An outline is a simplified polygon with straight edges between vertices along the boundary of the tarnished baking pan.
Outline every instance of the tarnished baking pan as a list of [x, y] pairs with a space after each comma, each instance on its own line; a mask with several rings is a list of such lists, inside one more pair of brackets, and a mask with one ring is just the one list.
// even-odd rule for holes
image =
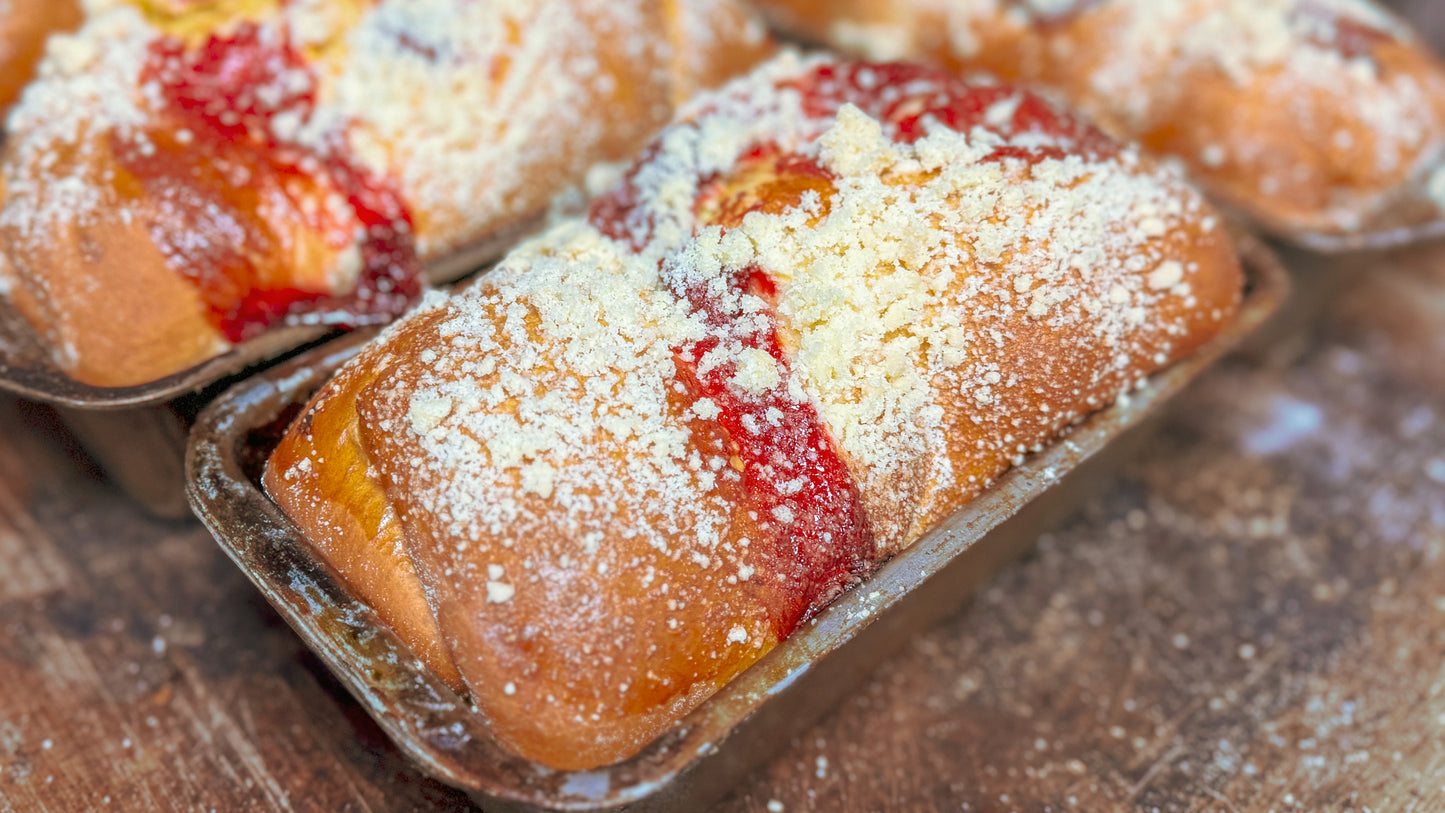
[[945, 616], [1000, 565], [1027, 549], [1039, 532], [1077, 504], [1081, 489], [1098, 483], [1161, 405], [1267, 320], [1286, 298], [1289, 277], [1260, 243], [1244, 238], [1249, 287], [1242, 311], [1225, 332], [1190, 358], [1155, 376], [1121, 402], [1088, 418], [1042, 452], [1027, 459], [979, 497], [839, 599], [639, 755], [614, 767], [582, 772], [556, 772], [510, 755], [493, 742], [483, 718], [424, 667], [340, 582], [256, 484], [264, 459], [308, 398], [368, 337], [359, 335], [326, 345], [248, 380], [224, 394], [199, 415], [186, 458], [191, 505], [230, 556], [399, 746], [424, 772], [468, 792], [489, 810], [696, 810], [721, 796], [749, 771], [838, 702], [861, 678], [916, 631]]
[[1344, 279], [1339, 294], [1331, 301], [1321, 322], [1329, 324], [1336, 334], [1350, 337], [1353, 341], [1377, 349], [1376, 356], [1400, 378], [1426, 390], [1445, 396], [1445, 318], [1445, 243], [1436, 242], [1365, 258], [1340, 258], [1347, 262], [1338, 272]]
[[[188, 515], [184, 492], [183, 470], [184, 440], [205, 393], [222, 389], [242, 372], [269, 364], [334, 334], [337, 328], [321, 326], [279, 326], [197, 366], [149, 383], [125, 387], [96, 387], [73, 380], [56, 365], [32, 326], [5, 297], [0, 296], [0, 389], [55, 406], [58, 414], [113, 481], [156, 516], [176, 518]], [[454, 282], [500, 257], [508, 248], [540, 225], [539, 219], [428, 264], [423, 272], [429, 284], [438, 285]]]
[[1324, 254], [1339, 254], [1385, 250], [1445, 238], [1445, 195], [1433, 189], [1445, 182], [1445, 156], [1442, 156], [1432, 173], [1421, 175], [1397, 191], [1391, 200], [1348, 232], [1314, 231], [1303, 229], [1258, 213], [1246, 214], [1236, 209], [1232, 215], [1243, 222], [1252, 222], [1257, 229], [1308, 251]]

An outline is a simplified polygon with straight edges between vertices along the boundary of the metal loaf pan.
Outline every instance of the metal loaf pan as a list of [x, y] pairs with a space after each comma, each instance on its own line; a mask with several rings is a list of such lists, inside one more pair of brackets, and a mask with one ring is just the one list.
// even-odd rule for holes
[[[189, 428], [200, 406], [246, 371], [265, 366], [337, 333], [336, 327], [282, 325], [196, 366], [155, 381], [128, 387], [98, 387], [75, 381], [56, 365], [34, 328], [4, 297], [0, 297], [0, 389], [53, 406], [62, 420], [113, 481], [152, 514], [172, 519], [190, 515], [184, 492], [184, 448]], [[542, 224], [538, 218], [429, 263], [423, 271], [428, 284], [450, 284], [497, 259], [505, 250]]]
[[1093, 415], [1000, 479], [996, 484], [840, 598], [631, 761], [586, 772], [557, 772], [508, 754], [491, 739], [485, 720], [422, 665], [316, 555], [292, 523], [255, 483], [265, 458], [308, 397], [365, 342], [365, 335], [334, 342], [242, 383], [211, 404], [196, 421], [186, 461], [190, 503], [222, 547], [404, 752], [426, 773], [464, 790], [489, 810], [697, 810], [726, 793], [746, 774], [847, 695], [874, 666], [908, 640], [909, 633], [930, 626], [959, 606], [977, 584], [1031, 545], [1037, 534], [1076, 505], [1082, 492], [1122, 459], [1139, 429], [1163, 404], [1268, 319], [1287, 297], [1289, 277], [1261, 244], [1246, 237], [1242, 245], [1250, 285], [1239, 317], [1201, 351], [1157, 375], [1121, 402]]
[[1260, 214], [1248, 214], [1236, 208], [1232, 209], [1234, 217], [1244, 222], [1252, 222], [1256, 228], [1296, 247], [1320, 254], [1344, 254], [1391, 249], [1425, 242], [1445, 237], [1445, 211], [1428, 189], [1430, 175], [1422, 175], [1401, 187], [1386, 204], [1366, 218], [1354, 230], [1338, 232], [1309, 230]]

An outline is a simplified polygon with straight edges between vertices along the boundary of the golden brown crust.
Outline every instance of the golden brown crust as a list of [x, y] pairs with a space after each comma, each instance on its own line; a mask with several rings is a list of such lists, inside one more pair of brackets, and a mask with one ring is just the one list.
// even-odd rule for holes
[[82, 15], [78, 0], [6, 0], [0, 7], [0, 116], [19, 98], [21, 92], [34, 76], [35, 68], [44, 51], [46, 37], [52, 32], [69, 30], [79, 25]]
[[[10, 293], [13, 303], [33, 324], [44, 327], [44, 335], [70, 373], [78, 380], [102, 386], [120, 386], [150, 379], [205, 361], [227, 345], [208, 319], [196, 288], [171, 270], [146, 230], [146, 217], [122, 218], [126, 202], [120, 190], [109, 184], [95, 183], [102, 198], [96, 207], [97, 217], [60, 221], [47, 230], [50, 240], [42, 247], [24, 238], [24, 223], [0, 225], [0, 243], [8, 246], [9, 266], [16, 274]], [[86, 141], [83, 156], [76, 150], [56, 151], [54, 163], [36, 173], [76, 174], [91, 178], [116, 168], [105, 141]], [[36, 204], [42, 208], [50, 204], [43, 190]], [[106, 278], [108, 284], [96, 285], [96, 277]], [[38, 189], [59, 191], [40, 182]]]
[[[1205, 230], [1196, 219], [1182, 224], [1168, 236], [1168, 253], [1198, 266], [1190, 276], [1191, 298], [1169, 297], [1153, 306], [1149, 319], [1130, 339], [1133, 361], [1128, 368], [1110, 370], [1109, 355], [1119, 351], [1098, 342], [1088, 322], [1044, 322], [1025, 318], [1022, 312], [1000, 322], [1001, 342], [987, 346], [983, 356], [971, 361], [1010, 370], [1011, 384], [996, 388], [997, 408], [984, 413], [963, 399], [939, 399], [946, 405], [943, 422], [947, 453], [955, 474], [950, 480], [923, 482], [918, 522], [907, 533], [913, 539], [980, 493], [1020, 457], [1022, 450], [1035, 451], [1072, 423], [1131, 388], [1136, 378], [1188, 356], [1216, 333], [1223, 314], [1227, 320], [1238, 306], [1244, 278], [1227, 232], [1220, 228]], [[942, 374], [931, 383], [937, 392], [957, 391], [957, 378]], [[1009, 444], [997, 443], [1000, 437], [1012, 438]]]
[[[394, 629], [425, 666], [460, 692], [465, 687], [446, 650], [402, 540], [402, 530], [357, 434], [356, 396], [389, 371], [385, 355], [369, 351], [364, 362], [350, 367], [331, 381], [325, 391], [306, 407], [305, 419], [290, 430], [269, 460], [263, 479], [266, 490], [326, 562], [339, 573], [358, 598], [375, 609], [383, 622]], [[312, 459], [327, 461], [324, 466], [312, 466]]]
[[[526, 535], [527, 545], [511, 545], [500, 535], [481, 536], [459, 551], [453, 540], [450, 506], [431, 505], [425, 498], [435, 473], [406, 462], [421, 453], [409, 431], [387, 431], [413, 423], [411, 398], [432, 370], [419, 350], [446, 345], [445, 317], [455, 315], [442, 309], [429, 318], [413, 320], [388, 337], [387, 347], [404, 349], [385, 377], [364, 391], [359, 401], [364, 442], [407, 533], [407, 545], [424, 579], [443, 634], [477, 704], [491, 724], [499, 742], [523, 756], [561, 769], [583, 769], [613, 762], [635, 752], [775, 644], [762, 599], [773, 586], [760, 579], [729, 582], [712, 569], [677, 567], [677, 552], [658, 548], [649, 537], [625, 533], [631, 524], [671, 528], [684, 539], [697, 528], [664, 508], [616, 523], [596, 523], [583, 538], [554, 525]], [[734, 481], [722, 477], [713, 488], [697, 488], [696, 499], [712, 507], [704, 515], [718, 530], [718, 548], [734, 549], [752, 530]], [[687, 415], [685, 401], [669, 397], [666, 422], [687, 424], [702, 455], [724, 443], [717, 429]], [[518, 514], [546, 515], [550, 501], [516, 483], [511, 490]], [[628, 461], [603, 455], [594, 462], [602, 470], [626, 471]], [[762, 569], [762, 547], [742, 554], [738, 565]], [[498, 415], [515, 416], [527, 403], [513, 398]], [[659, 588], [676, 601], [671, 609], [656, 606]], [[568, 369], [559, 352], [541, 345], [559, 369]], [[728, 641], [734, 629], [747, 631], [747, 643]], [[479, 379], [481, 388], [499, 384], [496, 375]], [[752, 657], [735, 656], [744, 645]]]
[[[939, 370], [928, 383], [933, 402], [944, 406], [937, 442], [918, 447], [907, 465], [881, 468], [848, 456], [884, 556], [903, 548], [982, 491], [1026, 452], [1036, 450], [1079, 418], [1112, 401], [1149, 371], [1185, 358], [1211, 337], [1238, 306], [1244, 278], [1232, 242], [1213, 216], [1199, 212], [1180, 219], [1152, 248], [1155, 257], [1176, 259], [1188, 267], [1188, 296], [1163, 296], [1149, 305], [1149, 319], [1130, 328], [1124, 341], [1099, 341], [1100, 318], [1042, 318], [1017, 305], [1018, 279], [1045, 264], [1029, 256], [1039, 248], [1026, 243], [1008, 248], [995, 263], [974, 262], [944, 285], [934, 285], [922, 320], [932, 320], [949, 311], [988, 315], [987, 328], [995, 338], [975, 345], [963, 364]], [[728, 214], [701, 212], [698, 220], [736, 227], [748, 211], [781, 212], [800, 206], [806, 194], [820, 194], [825, 213], [841, 195], [837, 186], [771, 163], [745, 166], [718, 179], [712, 193], [728, 203]], [[1050, 283], [1070, 290], [1070, 299], [1107, 299], [1120, 280], [1087, 267]], [[988, 408], [961, 394], [970, 388], [969, 371], [977, 369], [1007, 371], [1007, 378], [990, 384]], [[997, 223], [968, 224], [951, 237], [965, 257], [979, 233], [1001, 228]], [[888, 183], [899, 188], [920, 187], [937, 178], [931, 174], [904, 173], [890, 176]], [[1024, 199], [1020, 219], [1048, 220], [1042, 201]], [[1126, 244], [1095, 262], [1124, 264], [1138, 247]], [[1148, 277], [1159, 268], [1153, 262], [1135, 269], [1143, 290], [1152, 288]], [[893, 272], [887, 265], [874, 272], [880, 286]], [[954, 197], [942, 205], [956, 209], [967, 204]], [[794, 322], [784, 317], [779, 328], [790, 333]], [[1121, 366], [1114, 357], [1122, 353], [1129, 361]], [[1192, 196], [1181, 187], [1175, 187], [1184, 200]], [[1014, 177], [1020, 182], [1032, 174], [1025, 171]]]
[[[16, 307], [35, 325], [42, 326], [59, 362], [75, 379], [97, 386], [125, 386], [151, 381], [205, 361], [232, 346], [215, 321], [216, 300], [226, 301], [241, 285], [331, 293], [339, 250], [318, 230], [305, 227], [301, 210], [305, 198], [320, 198], [325, 191], [307, 189], [303, 180], [253, 173], [247, 185], [234, 185], [234, 177], [216, 167], [236, 156], [211, 154], [199, 166], [182, 165], [179, 175], [140, 177], [117, 158], [114, 141], [100, 134], [51, 151], [46, 162], [15, 167], [10, 182], [26, 190], [26, 205], [35, 216], [0, 222], [0, 239], [15, 275], [9, 290]], [[78, 183], [84, 185], [88, 210], [82, 215], [66, 217]], [[155, 154], [176, 153], [177, 145], [155, 137]]]

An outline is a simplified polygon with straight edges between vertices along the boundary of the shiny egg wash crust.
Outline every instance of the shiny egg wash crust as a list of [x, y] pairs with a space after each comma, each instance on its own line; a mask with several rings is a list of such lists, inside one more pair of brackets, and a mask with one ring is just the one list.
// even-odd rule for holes
[[432, 295], [345, 368], [272, 457], [266, 487], [325, 553], [331, 520], [308, 520], [352, 497], [318, 485], [331, 457], [322, 423], [350, 408], [369, 479], [403, 528], [399, 569], [414, 568], [446, 652], [503, 745], [554, 768], [587, 768], [627, 758], [793, 631], [816, 610], [978, 492], [1023, 455], [1211, 337], [1235, 313], [1242, 284], [1237, 261], [1218, 217], [1180, 180], [1030, 94], [1003, 86], [966, 83], [930, 69], [784, 56], [687, 108], [585, 219], [561, 224], [517, 249], [488, 277], [457, 296]]
[[[112, 150], [145, 196], [166, 202], [170, 218], [152, 228], [152, 238], [173, 266], [194, 282], [224, 338], [232, 344], [251, 338], [282, 319], [321, 309], [338, 319], [358, 323], [401, 315], [422, 292], [411, 214], [394, 182], [369, 171], [346, 147], [343, 130], [303, 140], [295, 128], [316, 116], [318, 82], [315, 72], [285, 29], [263, 28], [248, 21], [227, 34], [212, 34], [194, 48], [176, 36], [153, 39], [140, 81], [159, 89], [159, 104], [152, 124], [139, 134], [112, 135]], [[341, 282], [319, 290], [299, 287], [286, 271], [300, 259], [285, 257], [286, 240], [266, 223], [281, 216], [321, 236], [331, 250], [343, 256]], [[196, 239], [196, 235], [234, 235], [234, 239]], [[198, 174], [209, 171], [215, 176], [198, 182]]]

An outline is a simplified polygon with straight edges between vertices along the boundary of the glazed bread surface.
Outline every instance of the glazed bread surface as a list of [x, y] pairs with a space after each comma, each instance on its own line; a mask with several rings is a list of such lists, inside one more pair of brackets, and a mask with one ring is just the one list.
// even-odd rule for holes
[[278, 322], [363, 324], [396, 317], [420, 294], [420, 265], [512, 231], [540, 217], [556, 194], [582, 182], [593, 164], [628, 157], [669, 118], [679, 101], [759, 59], [771, 47], [761, 24], [734, 3], [696, 0], [555, 0], [526, 4], [440, 0], [314, 3], [131, 3], [109, 0], [73, 35], [57, 36], [11, 118], [0, 166], [6, 196], [0, 212], [0, 286], [50, 346], [60, 367], [85, 384], [124, 386], [155, 380], [210, 358]]
[[1347, 235], [1417, 188], [1445, 201], [1445, 67], [1404, 23], [1369, 0], [1070, 0], [1048, 3], [995, 0], [757, 0], [781, 27], [803, 37], [877, 58], [929, 59], [964, 72], [987, 71], [1005, 79], [1048, 87], [1117, 136], [1139, 141], [1155, 154], [1179, 158], [1213, 195], [1279, 231]]
[[[419, 591], [468, 693], [505, 747], [553, 768], [586, 769], [631, 757], [883, 560], [908, 546], [1030, 451], [1211, 337], [1233, 317], [1242, 291], [1240, 268], [1220, 217], [1179, 178], [1031, 94], [1002, 85], [965, 83], [933, 69], [782, 56], [748, 77], [695, 100], [583, 220], [563, 223], [520, 247], [478, 284], [456, 296], [433, 295], [353, 360], [313, 401], [268, 462], [264, 484], [322, 556], [420, 654], [439, 647], [419, 618], [401, 624]], [[361, 525], [339, 536], [327, 517], [395, 512], [402, 550]], [[371, 571], [387, 568], [397, 586], [377, 589]]]

